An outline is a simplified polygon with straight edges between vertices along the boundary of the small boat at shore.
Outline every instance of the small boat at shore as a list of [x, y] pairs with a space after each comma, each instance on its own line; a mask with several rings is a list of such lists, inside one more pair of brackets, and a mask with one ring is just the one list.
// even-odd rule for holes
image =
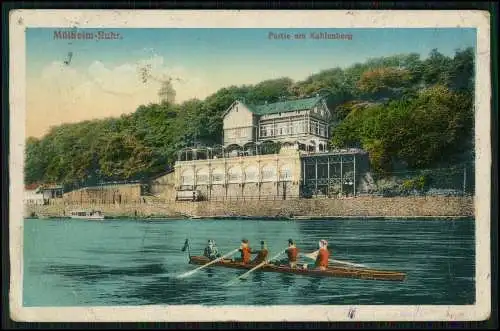
[[101, 211], [97, 210], [76, 210], [70, 212], [70, 218], [75, 219], [99, 220], [101, 220], [106, 219], [104, 215]]
[[[258, 269], [259, 271], [266, 272], [274, 272], [308, 276], [323, 277], [329, 277], [352, 278], [368, 280], [404, 281], [406, 277], [405, 273], [393, 271], [387, 271], [355, 267], [342, 267], [332, 266], [325, 270], [321, 270], [309, 269], [301, 267], [297, 268], [291, 268], [286, 265], [266, 264]], [[245, 269], [249, 270], [257, 266], [256, 264], [244, 264], [240, 262], [235, 262], [229, 259], [223, 259], [210, 265], [210, 267], [221, 267], [237, 269]], [[204, 265], [210, 262], [209, 258], [202, 256], [189, 256], [189, 264], [200, 265]]]

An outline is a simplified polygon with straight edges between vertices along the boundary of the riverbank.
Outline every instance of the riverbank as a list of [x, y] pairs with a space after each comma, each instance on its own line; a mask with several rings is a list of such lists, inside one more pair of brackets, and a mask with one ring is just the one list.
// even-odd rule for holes
[[108, 218], [160, 218], [164, 219], [205, 218], [227, 219], [234, 218], [310, 219], [359, 218], [446, 218], [474, 217], [474, 197], [437, 197], [427, 196], [425, 197], [358, 197], [346, 199], [306, 199], [263, 201], [246, 201], [240, 200], [187, 202], [145, 203], [113, 204], [71, 204], [57, 203], [42, 206], [36, 205], [25, 205], [25, 218], [35, 215], [39, 217], [66, 217], [72, 209], [93, 209], [102, 211]]

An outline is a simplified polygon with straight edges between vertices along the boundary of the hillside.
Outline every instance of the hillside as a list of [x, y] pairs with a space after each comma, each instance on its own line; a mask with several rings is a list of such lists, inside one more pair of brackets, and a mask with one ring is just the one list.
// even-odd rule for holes
[[328, 95], [327, 102], [334, 115], [331, 125], [333, 130], [332, 147], [359, 146], [369, 151], [373, 169], [381, 173], [389, 172], [396, 166], [411, 169], [431, 168], [446, 163], [459, 163], [473, 158], [474, 101], [474, 49], [458, 50], [453, 57], [446, 57], [434, 49], [426, 59], [420, 59], [419, 54], [405, 54], [367, 60], [345, 69], [337, 68], [325, 70], [297, 82], [287, 78], [264, 81], [255, 85], [232, 86], [221, 89], [203, 100], [194, 99], [178, 104], [169, 103], [142, 105], [134, 113], [116, 118], [88, 121], [54, 127], [42, 139], [28, 138], [26, 148], [25, 178], [26, 184], [38, 182], [58, 182], [71, 186], [87, 185], [102, 181], [142, 179], [161, 172], [174, 164], [177, 150], [194, 143], [209, 144], [220, 143], [222, 138], [222, 114], [234, 100], [244, 98], [246, 102], [255, 104], [302, 97], [319, 93]]

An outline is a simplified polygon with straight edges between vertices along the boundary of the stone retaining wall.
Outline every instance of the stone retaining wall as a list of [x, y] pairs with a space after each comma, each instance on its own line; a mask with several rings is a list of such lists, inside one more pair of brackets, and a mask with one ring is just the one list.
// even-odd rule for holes
[[66, 193], [63, 196], [63, 200], [68, 203], [77, 203], [81, 204], [98, 203], [104, 204], [107, 203], [113, 204], [118, 203], [124, 204], [129, 203], [133, 203], [141, 199], [141, 184], [117, 184], [115, 185], [108, 185], [104, 186], [88, 187]]
[[205, 217], [212, 216], [244, 216], [265, 217], [288, 216], [356, 216], [363, 217], [367, 216], [394, 217], [418, 217], [427, 216], [431, 217], [446, 216], [450, 217], [461, 216], [474, 217], [474, 197], [358, 197], [342, 199], [304, 199], [267, 201], [257, 200], [181, 202], [148, 203], [106, 204], [55, 204], [43, 206], [25, 205], [25, 216], [29, 216], [33, 213], [39, 216], [61, 216], [68, 215], [70, 210], [79, 208], [96, 209], [103, 211], [105, 215], [113, 217], [124, 216], [132, 217], [136, 216], [173, 217], [184, 215]]

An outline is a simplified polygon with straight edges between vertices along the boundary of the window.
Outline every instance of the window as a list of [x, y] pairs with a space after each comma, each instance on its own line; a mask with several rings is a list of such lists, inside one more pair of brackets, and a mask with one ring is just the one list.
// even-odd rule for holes
[[248, 182], [256, 181], [257, 179], [257, 169], [254, 167], [250, 167], [245, 170], [245, 180]]
[[212, 182], [217, 183], [223, 182], [224, 178], [224, 175], [220, 173], [216, 173], [212, 175]]
[[264, 126], [263, 127], [264, 131], [265, 130], [267, 138], [268, 137], [273, 136], [274, 132], [272, 131], [274, 131], [272, 125], [266, 125]]
[[320, 127], [320, 134], [319, 132], [320, 136], [321, 136], [325, 137], [326, 135], [325, 129], [325, 125], [321, 124]]
[[315, 134], [319, 133], [318, 132], [318, 123], [316, 122], [311, 122], [310, 125], [311, 125], [310, 128], [310, 133]]
[[182, 176], [181, 179], [182, 183], [185, 184], [191, 184], [193, 180], [193, 177], [191, 176]]
[[280, 180], [288, 180], [292, 178], [291, 173], [291, 171], [289, 167], [283, 167], [280, 174]]
[[230, 170], [229, 168], [228, 180], [231, 182], [237, 182], [241, 181], [242, 175], [241, 170], [238, 168], [231, 168]]
[[230, 173], [232, 174], [229, 174], [229, 180], [232, 181], [237, 181], [241, 178], [239, 174], [234, 173]]
[[297, 122], [297, 133], [304, 133], [305, 131], [305, 122], [301, 120]]
[[209, 178], [209, 176], [205, 174], [201, 174], [197, 176], [197, 183], [207, 183]]
[[276, 169], [273, 167], [264, 167], [262, 171], [262, 179], [265, 180], [271, 180], [275, 179], [276, 173]]
[[277, 131], [279, 135], [287, 135], [288, 133], [288, 128], [289, 124], [287, 123], [283, 123], [278, 125]]
[[260, 130], [261, 130], [260, 136], [263, 137], [269, 137], [274, 135], [274, 131], [272, 125], [262, 125]]
[[181, 183], [185, 185], [191, 185], [193, 184], [194, 174], [193, 170], [192, 170], [187, 169], [183, 171], [181, 175]]
[[237, 138], [241, 137], [242, 133], [242, 129], [240, 128], [235, 128], [237, 129], [232, 129], [230, 132], [230, 137], [233, 138]]

